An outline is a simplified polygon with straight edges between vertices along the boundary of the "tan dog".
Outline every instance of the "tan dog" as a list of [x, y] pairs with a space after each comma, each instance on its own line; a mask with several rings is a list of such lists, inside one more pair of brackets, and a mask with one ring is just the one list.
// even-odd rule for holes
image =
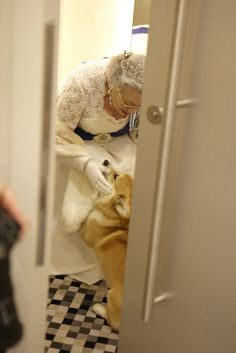
[[107, 308], [101, 304], [93, 305], [93, 311], [97, 314], [105, 318], [113, 328], [118, 329], [119, 327], [123, 292], [124, 274], [128, 233], [128, 229], [130, 214], [133, 179], [128, 174], [119, 172], [110, 167], [110, 171], [107, 176], [107, 180], [112, 184], [113, 190], [111, 194], [99, 197], [87, 219], [82, 225], [80, 232], [82, 237], [88, 246], [94, 249], [109, 289], [107, 297]]

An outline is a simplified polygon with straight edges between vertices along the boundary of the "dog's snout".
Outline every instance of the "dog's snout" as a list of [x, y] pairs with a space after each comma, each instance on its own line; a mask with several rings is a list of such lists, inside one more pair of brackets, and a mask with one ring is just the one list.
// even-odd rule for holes
[[103, 164], [104, 166], [108, 166], [110, 163], [108, 160], [104, 160]]

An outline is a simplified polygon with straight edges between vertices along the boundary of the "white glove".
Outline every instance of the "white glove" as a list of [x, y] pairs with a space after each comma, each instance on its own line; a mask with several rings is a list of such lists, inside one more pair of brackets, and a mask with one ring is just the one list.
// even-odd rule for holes
[[78, 157], [78, 162], [79, 168], [88, 178], [93, 188], [100, 193], [104, 194], [108, 194], [111, 193], [112, 189], [111, 185], [109, 183], [105, 178], [103, 174], [107, 171], [107, 167], [87, 157], [83, 156], [80, 157]]

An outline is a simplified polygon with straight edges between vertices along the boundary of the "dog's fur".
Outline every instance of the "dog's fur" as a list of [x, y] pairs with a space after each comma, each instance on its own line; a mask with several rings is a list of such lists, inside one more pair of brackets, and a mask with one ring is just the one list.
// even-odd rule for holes
[[124, 274], [129, 222], [131, 205], [132, 189], [133, 180], [128, 174], [119, 172], [110, 167], [107, 179], [111, 184], [113, 188], [112, 194], [100, 196], [96, 202], [94, 207], [87, 219], [82, 225], [80, 232], [81, 236], [89, 247], [93, 248], [95, 252], [108, 287], [107, 304], [106, 308], [100, 304], [95, 304], [92, 309], [99, 315], [105, 318], [114, 329], [119, 329], [123, 290]]

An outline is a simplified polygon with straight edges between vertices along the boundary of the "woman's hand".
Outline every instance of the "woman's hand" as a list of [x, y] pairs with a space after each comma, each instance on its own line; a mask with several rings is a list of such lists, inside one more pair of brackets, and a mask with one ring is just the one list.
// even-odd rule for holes
[[4, 209], [20, 226], [21, 228], [20, 235], [24, 232], [29, 223], [28, 220], [24, 214], [19, 207], [15, 197], [10, 189], [4, 185], [0, 183], [0, 208]]
[[95, 161], [88, 157], [84, 156], [78, 156], [74, 157], [66, 157], [61, 159], [62, 163], [66, 165], [71, 168], [79, 169], [82, 173], [86, 175], [90, 183], [95, 190], [102, 194], [107, 194], [111, 193], [112, 189], [111, 185], [109, 183], [104, 176], [105, 172], [106, 174], [107, 167]]
[[112, 189], [111, 185], [109, 183], [104, 176], [104, 173], [106, 173], [107, 167], [95, 161], [90, 158], [84, 156], [80, 156], [78, 157], [77, 158], [77, 164], [82, 173], [84, 173], [87, 177], [93, 188], [97, 191], [102, 194], [107, 194], [111, 193]]
[[105, 173], [107, 168], [106, 166], [102, 165], [95, 161], [90, 159], [88, 159], [88, 160], [83, 163], [85, 163], [84, 172], [85, 174], [88, 178], [91, 184], [95, 190], [102, 194], [107, 194], [111, 193], [112, 189], [111, 185], [109, 183], [104, 176], [103, 173]]

